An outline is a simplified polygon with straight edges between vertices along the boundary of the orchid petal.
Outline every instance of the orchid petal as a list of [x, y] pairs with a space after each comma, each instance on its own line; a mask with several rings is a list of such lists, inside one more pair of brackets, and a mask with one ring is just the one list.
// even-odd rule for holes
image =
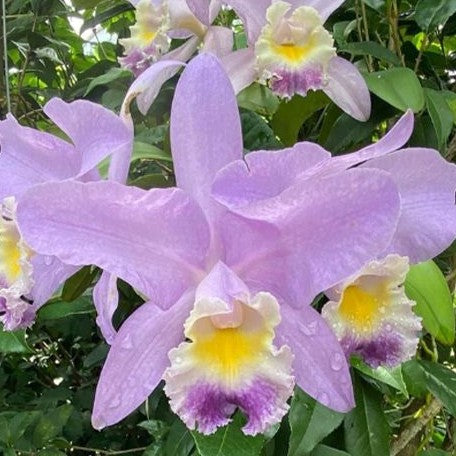
[[9, 196], [19, 197], [23, 192], [37, 184], [51, 180], [57, 180], [66, 179], [75, 175], [79, 168], [78, 155], [72, 146], [59, 138], [47, 133], [21, 126], [11, 115], [5, 120], [0, 122], [0, 142], [1, 146], [0, 163], [0, 201]]
[[336, 56], [331, 59], [328, 69], [328, 81], [323, 90], [332, 100], [336, 104], [344, 111], [354, 118], [360, 121], [368, 121], [371, 111], [371, 103], [369, 90], [362, 76], [354, 64], [346, 60]]
[[44, 111], [71, 139], [76, 149], [81, 154], [81, 166], [77, 176], [83, 175], [88, 172], [109, 155], [131, 150], [133, 139], [133, 132], [124, 123], [121, 118], [100, 105], [84, 100], [80, 100], [69, 103], [57, 98], [53, 98], [44, 106]]
[[279, 344], [287, 344], [292, 350], [295, 357], [293, 366], [297, 384], [308, 394], [324, 405], [339, 412], [347, 412], [355, 406], [351, 379], [348, 365], [343, 351], [334, 334], [318, 312], [310, 306], [304, 306], [298, 309], [294, 309], [286, 305], [281, 306], [282, 321], [277, 330], [277, 339]]
[[220, 202], [225, 203], [224, 195], [229, 196], [229, 208], [266, 199], [278, 195], [287, 188], [304, 172], [319, 163], [329, 159], [331, 154], [318, 145], [308, 142], [301, 142], [290, 148], [277, 151], [256, 151], [246, 155], [245, 160], [238, 160], [229, 164], [218, 172], [212, 187], [212, 191], [218, 198]]
[[183, 191], [174, 188], [146, 191], [133, 187], [128, 187], [112, 182], [81, 183], [68, 181], [62, 183], [44, 184], [27, 193], [20, 202], [18, 209], [18, 221], [27, 242], [34, 251], [58, 256], [65, 263], [77, 265], [94, 264], [128, 282], [142, 292], [158, 305], [164, 307], [171, 305], [195, 280], [204, 264], [209, 242], [209, 234], [207, 222], [200, 208]]
[[202, 50], [204, 52], [210, 52], [214, 54], [220, 58], [232, 52], [234, 41], [233, 32], [230, 28], [219, 26], [210, 26], [207, 31], [204, 38]]
[[160, 61], [178, 61], [185, 62], [189, 60], [197, 50], [201, 40], [198, 36], [193, 36], [188, 39], [185, 43], [169, 52], [165, 54], [161, 57]]
[[237, 104], [231, 84], [217, 58], [209, 54], [201, 54], [191, 61], [179, 80], [175, 93], [171, 114], [171, 144], [177, 185], [191, 195], [206, 209], [211, 205], [210, 192], [212, 181], [217, 171], [232, 161], [241, 158], [243, 149], [241, 127]]
[[439, 254], [453, 242], [456, 237], [456, 212], [455, 199], [456, 177], [456, 165], [446, 162], [435, 149], [410, 148], [401, 150], [386, 156], [366, 162], [362, 167], [375, 168], [387, 171], [392, 177], [398, 187], [401, 199], [401, 213], [397, 229], [391, 244], [385, 253], [395, 253], [409, 257], [412, 262], [421, 262], [433, 258]]
[[302, 6], [308, 6], [312, 7], [318, 11], [324, 23], [330, 15], [340, 6], [341, 6], [344, 0], [287, 0], [287, 2], [291, 4], [295, 8]]
[[121, 111], [124, 115], [129, 114], [131, 102], [136, 98], [138, 107], [141, 113], [146, 115], [151, 105], [157, 96], [163, 84], [177, 73], [181, 67], [185, 65], [182, 61], [163, 60], [153, 64], [136, 79], [130, 87], [123, 102]]
[[257, 0], [253, 1], [237, 0], [230, 0], [229, 4], [235, 11], [241, 19], [244, 25], [249, 43], [253, 46], [258, 38], [263, 27], [266, 23], [266, 12], [271, 3], [271, 0]]
[[183, 325], [190, 311], [193, 301], [193, 296], [190, 292], [180, 298], [171, 308], [165, 311], [159, 309], [155, 304], [151, 302], [144, 304], [131, 315], [122, 326], [114, 340], [100, 376], [96, 391], [92, 422], [94, 428], [99, 429], [115, 424], [120, 421], [144, 402], [157, 386], [161, 379], [165, 370], [169, 365], [168, 352], [183, 340]]
[[266, 265], [274, 263], [276, 270], [286, 270], [289, 275], [287, 282], [295, 282], [293, 286], [287, 287], [294, 292], [289, 304], [296, 305], [308, 303], [320, 292], [334, 285], [382, 252], [389, 243], [395, 230], [399, 211], [399, 200], [396, 187], [386, 173], [381, 172], [365, 174], [360, 170], [356, 169], [337, 174], [328, 179], [318, 177], [300, 180], [277, 196], [248, 204], [230, 206], [230, 195], [228, 190], [221, 202], [240, 215], [271, 224], [279, 229], [280, 235], [273, 250], [264, 252], [258, 251], [258, 256], [247, 257], [237, 265], [229, 264], [250, 287], [247, 275], [258, 274], [256, 281], [261, 281], [260, 271], [266, 270], [269, 275], [271, 268]]
[[195, 16], [204, 24], [208, 26], [212, 24], [218, 13], [221, 7], [221, 3], [220, 0], [187, 0], [187, 4], [190, 9]]
[[255, 63], [256, 59], [253, 49], [249, 48], [237, 50], [226, 55], [221, 60], [223, 65], [233, 86], [235, 93], [237, 94], [245, 88], [249, 86], [257, 79], [258, 75]]
[[202, 37], [205, 32], [205, 26], [193, 13], [189, 7], [186, 0], [173, 0], [168, 2], [168, 7], [170, 19], [170, 28], [173, 30], [183, 31], [187, 30], [198, 36]]
[[96, 321], [101, 331], [103, 336], [108, 344], [112, 344], [117, 333], [113, 326], [112, 318], [118, 305], [119, 296], [117, 288], [117, 277], [106, 272], [103, 272], [93, 291], [93, 298], [95, 306], [97, 310], [97, 317]]

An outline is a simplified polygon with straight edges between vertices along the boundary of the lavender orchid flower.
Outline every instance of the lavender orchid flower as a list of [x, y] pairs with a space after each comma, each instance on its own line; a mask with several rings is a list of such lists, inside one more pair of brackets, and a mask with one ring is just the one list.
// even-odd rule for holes
[[[71, 264], [95, 264], [128, 282], [150, 299], [126, 320], [115, 337], [101, 374], [96, 393], [92, 422], [98, 429], [118, 422], [140, 405], [163, 379], [172, 408], [188, 426], [207, 434], [228, 423], [237, 406], [249, 417], [243, 432], [250, 434], [262, 432], [283, 417], [295, 382], [313, 397], [335, 410], [348, 411], [353, 405], [353, 392], [347, 363], [337, 339], [318, 313], [308, 304], [317, 293], [334, 285], [359, 269], [365, 262], [385, 249], [393, 234], [399, 212], [399, 201], [396, 187], [385, 172], [371, 169], [355, 169], [326, 178], [308, 178], [297, 183], [264, 208], [262, 221], [253, 221], [228, 211], [211, 197], [211, 188], [215, 174], [231, 162], [241, 160], [243, 152], [240, 120], [232, 85], [217, 59], [209, 54], [201, 54], [188, 65], [177, 86], [171, 113], [171, 143], [178, 188], [143, 190], [110, 182], [71, 182], [43, 184], [21, 200], [18, 209], [18, 219], [30, 245], [37, 252], [46, 251]], [[307, 169], [328, 156], [327, 152], [316, 145], [309, 149], [297, 149], [297, 162]]]
[[454, 194], [456, 186], [456, 166], [445, 161], [436, 150], [418, 148], [400, 149], [410, 138], [413, 128], [413, 115], [409, 111], [382, 140], [355, 153], [329, 159], [324, 157], [310, 170], [299, 164], [300, 150], [313, 151], [314, 144], [302, 143], [285, 152], [256, 152], [248, 155], [245, 163], [241, 161], [230, 164], [218, 174], [214, 186], [214, 193], [219, 201], [238, 214], [256, 220], [264, 218], [265, 209], [293, 184], [311, 175], [323, 178], [343, 172], [355, 166], [359, 169], [376, 169], [386, 172], [397, 184], [401, 200], [401, 212], [395, 232], [387, 248], [355, 273], [326, 292], [331, 300], [323, 309], [322, 313], [342, 344], [346, 355], [358, 354], [373, 367], [381, 365], [392, 367], [412, 357], [415, 353], [421, 327], [420, 320], [412, 310], [414, 303], [406, 297], [403, 286], [410, 262], [415, 263], [433, 258], [449, 246], [456, 236], [456, 208], [454, 204]]
[[[249, 48], [226, 56], [228, 66], [237, 80], [237, 86], [241, 88], [249, 85], [256, 80], [269, 84], [270, 88], [280, 97], [289, 98], [295, 94], [306, 95], [309, 90], [322, 90], [345, 112], [360, 121], [365, 121], [370, 117], [371, 105], [369, 91], [365, 82], [355, 65], [344, 59], [337, 56], [332, 35], [324, 27], [324, 23], [331, 13], [342, 4], [344, 0], [290, 0], [286, 1], [264, 0], [228, 0], [227, 3], [236, 11], [243, 21], [247, 32]], [[208, 0], [187, 0], [189, 7], [200, 20], [207, 18]]]
[[[136, 23], [131, 28], [131, 37], [120, 40], [120, 44], [124, 46], [126, 55], [118, 60], [123, 67], [130, 69], [137, 77], [146, 70], [154, 63], [160, 60], [188, 61], [200, 46], [205, 51], [210, 51], [221, 57], [231, 52], [233, 45], [233, 33], [231, 29], [224, 27], [211, 25], [220, 8], [220, 0], [209, 0], [208, 5], [207, 18], [202, 22], [196, 18], [187, 5], [186, 0], [129, 0], [136, 7]], [[170, 52], [171, 38], [178, 38], [187, 40], [182, 45]]]
[[53, 135], [22, 126], [10, 115], [0, 123], [0, 199], [3, 203], [0, 224], [0, 320], [6, 330], [13, 330], [31, 324], [37, 311], [52, 295], [61, 284], [78, 269], [73, 265], [66, 265], [55, 257], [45, 252], [38, 253], [29, 247], [16, 217], [16, 207], [26, 192], [37, 187], [40, 183], [76, 178], [84, 181], [98, 179], [98, 174], [94, 169], [97, 164], [110, 154], [122, 153], [126, 149], [131, 148], [131, 135], [117, 116], [100, 106], [84, 101], [66, 103], [59, 99], [51, 99], [44, 108], [44, 112], [69, 136], [72, 144]]

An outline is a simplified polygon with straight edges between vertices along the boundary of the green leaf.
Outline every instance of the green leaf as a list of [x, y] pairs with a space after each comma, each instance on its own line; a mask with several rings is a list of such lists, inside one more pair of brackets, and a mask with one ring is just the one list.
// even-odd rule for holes
[[416, 113], [422, 110], [425, 104], [424, 93], [419, 80], [414, 71], [408, 68], [393, 68], [388, 70], [372, 73], [365, 75], [365, 79], [368, 86], [371, 91], [380, 98], [387, 102], [398, 109], [404, 111], [411, 109]]
[[33, 351], [28, 345], [26, 341], [25, 334], [25, 330], [13, 331], [5, 331], [0, 326], [0, 353], [32, 353]]
[[66, 281], [63, 287], [62, 294], [61, 296], [63, 300], [69, 302], [73, 301], [82, 295], [91, 285], [94, 279], [97, 274], [97, 269], [90, 266], [85, 266], [78, 271]]
[[298, 137], [299, 131], [303, 123], [314, 113], [329, 104], [329, 99], [322, 91], [310, 92], [305, 98], [297, 95], [293, 97], [290, 101], [283, 101], [272, 119], [271, 124], [275, 133], [281, 140], [285, 146], [291, 146], [295, 144]]
[[423, 368], [415, 358], [411, 360], [402, 364], [402, 370], [405, 383], [406, 383], [408, 392], [413, 396], [421, 398], [425, 397], [428, 391], [426, 379]]
[[416, 302], [415, 311], [422, 319], [423, 325], [427, 331], [443, 344], [452, 345], [455, 339], [455, 320], [451, 294], [444, 276], [435, 263], [431, 260], [416, 265], [412, 265], [405, 281], [405, 291], [408, 297]]
[[95, 309], [91, 298], [87, 296], [82, 296], [72, 302], [58, 301], [51, 302], [40, 309], [38, 313], [38, 317], [39, 321], [54, 320], [65, 318], [75, 315], [85, 315], [94, 313]]
[[349, 454], [344, 451], [339, 450], [325, 445], [317, 445], [317, 447], [312, 451], [311, 456], [350, 456]]
[[451, 454], [450, 453], [443, 450], [437, 449], [429, 449], [431, 450], [427, 450], [420, 452], [418, 456], [451, 456]]
[[456, 373], [449, 369], [439, 364], [423, 360], [419, 361], [425, 372], [425, 376], [428, 388], [431, 393], [441, 401], [450, 414], [456, 417]]
[[299, 456], [312, 451], [314, 447], [342, 423], [344, 415], [329, 409], [310, 397], [300, 389], [296, 388], [292, 401], [288, 419], [290, 424], [291, 431], [288, 456]]
[[219, 429], [216, 433], [208, 436], [203, 435], [197, 432], [192, 432], [197, 448], [201, 456], [255, 456], [259, 455], [266, 441], [266, 437], [262, 435], [258, 435], [254, 437], [247, 436], [240, 430], [245, 421], [241, 414], [237, 413], [232, 421], [229, 425]]
[[115, 67], [103, 74], [92, 79], [87, 88], [84, 94], [84, 97], [88, 95], [91, 91], [97, 87], [107, 85], [117, 80], [131, 78], [132, 75], [130, 71], [121, 68]]
[[251, 110], [261, 115], [268, 116], [273, 114], [276, 112], [280, 102], [277, 96], [267, 87], [258, 83], [254, 83], [239, 93], [237, 97], [239, 107]]
[[266, 121], [258, 114], [252, 111], [241, 111], [241, 119], [244, 142], [244, 146], [246, 150], [277, 149], [282, 146], [281, 142], [277, 140], [273, 131]]
[[440, 91], [426, 88], [424, 89], [426, 101], [426, 105], [436, 132], [439, 143], [439, 149], [443, 149], [446, 144], [453, 127], [453, 114], [447, 102], [444, 94]]
[[419, 0], [416, 5], [415, 10], [415, 20], [422, 29], [428, 31], [432, 31], [440, 26], [444, 26], [449, 18], [456, 12], [456, 0]]
[[165, 446], [165, 456], [187, 456], [193, 449], [195, 444], [191, 434], [187, 427], [177, 418], [172, 425]]
[[344, 422], [345, 428], [345, 438], [346, 448], [351, 456], [389, 456], [389, 427], [382, 409], [382, 395], [376, 390], [357, 377], [355, 381], [355, 392], [356, 408], [346, 415]]
[[374, 57], [380, 60], [385, 62], [390, 63], [396, 66], [400, 66], [401, 62], [398, 56], [392, 52], [392, 51], [378, 43], [373, 41], [368, 41], [364, 42], [358, 42], [348, 43], [340, 49], [341, 52], [345, 52], [349, 53], [354, 56], [363, 55], [369, 55]]
[[385, 4], [385, 0], [362, 0], [363, 2], [364, 3], [374, 9], [378, 10], [382, 8]]
[[393, 369], [386, 368], [381, 366], [375, 369], [373, 369], [364, 363], [361, 359], [357, 358], [352, 358], [351, 362], [352, 366], [364, 374], [374, 379], [384, 383], [396, 389], [401, 392], [404, 396], [408, 397], [407, 388], [402, 375], [402, 371], [401, 366], [397, 367]]
[[125, 12], [133, 9], [133, 6], [126, 3], [125, 3], [113, 6], [113, 7], [103, 11], [95, 16], [96, 17], [91, 18], [84, 22], [83, 26], [81, 28], [81, 33], [88, 29], [92, 29], [99, 24], [121, 14]]
[[74, 409], [71, 404], [65, 404], [46, 414], [39, 420], [33, 432], [33, 443], [39, 447], [43, 446], [51, 440], [58, 436], [67, 422]]

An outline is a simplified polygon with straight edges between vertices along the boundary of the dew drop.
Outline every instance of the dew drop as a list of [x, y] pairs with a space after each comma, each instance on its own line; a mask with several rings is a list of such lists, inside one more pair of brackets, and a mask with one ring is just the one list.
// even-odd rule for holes
[[121, 403], [121, 395], [119, 394], [117, 394], [111, 401], [108, 406], [108, 408], [113, 409], [118, 408]]
[[301, 329], [305, 336], [313, 336], [317, 334], [318, 324], [318, 322], [316, 321], [312, 321], [314, 322], [311, 322], [306, 325], [302, 325]]
[[335, 371], [339, 371], [342, 369], [344, 362], [344, 357], [339, 353], [335, 353], [331, 358], [330, 363], [331, 369]]
[[392, 326], [389, 324], [388, 323], [385, 327], [385, 328], [387, 332], [391, 332], [392, 330]]
[[44, 256], [44, 261], [45, 265], [50, 266], [54, 261], [54, 257], [52, 256]]

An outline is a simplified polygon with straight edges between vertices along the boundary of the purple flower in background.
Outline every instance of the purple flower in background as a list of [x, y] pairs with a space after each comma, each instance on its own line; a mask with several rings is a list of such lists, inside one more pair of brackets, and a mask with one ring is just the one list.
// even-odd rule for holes
[[44, 106], [44, 111], [63, 131], [71, 139], [71, 143], [50, 134], [21, 126], [11, 115], [0, 123], [0, 199], [2, 206], [0, 218], [0, 318], [6, 330], [12, 330], [29, 325], [34, 319], [37, 309], [43, 305], [63, 282], [78, 269], [73, 265], [66, 265], [55, 257], [43, 251], [39, 253], [30, 248], [16, 219], [16, 207], [26, 192], [45, 182], [75, 179], [86, 181], [100, 179], [94, 167], [108, 155], [121, 153], [131, 147], [132, 135], [117, 116], [100, 106], [84, 101], [66, 103], [59, 99], [53, 99]]
[[[243, 432], [250, 434], [263, 432], [285, 414], [294, 383], [328, 407], [345, 412], [353, 406], [353, 392], [347, 363], [336, 337], [319, 314], [309, 304], [316, 294], [339, 283], [387, 247], [397, 222], [399, 203], [396, 187], [384, 171], [355, 169], [325, 177], [300, 179], [263, 207], [258, 221], [233, 213], [213, 199], [211, 192], [214, 177], [224, 166], [242, 161], [243, 150], [240, 120], [232, 85], [216, 58], [203, 54], [191, 62], [178, 82], [171, 113], [171, 145], [178, 188], [143, 190], [110, 182], [69, 182], [44, 184], [28, 193], [18, 206], [18, 219], [30, 245], [36, 252], [47, 251], [70, 265], [95, 264], [126, 281], [149, 299], [124, 322], [114, 339], [97, 387], [92, 422], [97, 429], [120, 421], [143, 402], [163, 378], [172, 408], [189, 427], [209, 434], [228, 422], [237, 407], [249, 417]], [[289, 158], [296, 151], [295, 165], [307, 169], [330, 155], [317, 145], [299, 147], [277, 153]], [[252, 194], [243, 193], [242, 184], [232, 192], [247, 201]], [[274, 178], [263, 185], [281, 185]]]
[[[303, 150], [309, 154], [316, 146], [309, 143], [302, 143], [284, 152], [258, 152], [247, 155], [245, 164], [242, 160], [232, 163], [220, 172], [214, 185], [214, 193], [219, 201], [238, 214], [256, 220], [262, 220], [266, 214], [265, 209], [297, 183], [312, 176], [323, 179], [346, 172], [356, 166], [357, 170], [370, 169], [386, 173], [397, 184], [401, 202], [400, 216], [393, 236], [386, 249], [374, 257], [355, 273], [326, 292], [331, 300], [323, 309], [322, 314], [334, 331], [343, 346], [347, 356], [356, 353], [362, 356], [367, 363], [374, 367], [381, 365], [392, 367], [412, 357], [416, 351], [421, 324], [412, 309], [414, 302], [408, 299], [404, 292], [403, 285], [409, 264], [427, 260], [436, 256], [452, 243], [456, 236], [456, 207], [454, 203], [456, 176], [456, 166], [445, 161], [436, 150], [420, 148], [401, 149], [410, 137], [413, 130], [413, 115], [409, 111], [385, 137], [376, 143], [354, 153], [332, 158], [321, 157], [312, 169], [300, 165], [299, 160]], [[353, 243], [350, 249], [357, 249], [357, 243]]]
[[[247, 34], [249, 47], [226, 56], [225, 65], [232, 79], [240, 90], [256, 80], [269, 84], [271, 90], [281, 97], [290, 98], [295, 94], [306, 95], [309, 90], [322, 90], [346, 113], [358, 120], [365, 121], [369, 118], [371, 109], [370, 93], [365, 82], [355, 65], [344, 59], [337, 56], [332, 35], [324, 27], [324, 23], [331, 13], [342, 4], [344, 0], [291, 0], [287, 1], [261, 0], [229, 0], [225, 2], [232, 7], [243, 21]], [[200, 20], [207, 18], [208, 0], [187, 0], [189, 7]]]

